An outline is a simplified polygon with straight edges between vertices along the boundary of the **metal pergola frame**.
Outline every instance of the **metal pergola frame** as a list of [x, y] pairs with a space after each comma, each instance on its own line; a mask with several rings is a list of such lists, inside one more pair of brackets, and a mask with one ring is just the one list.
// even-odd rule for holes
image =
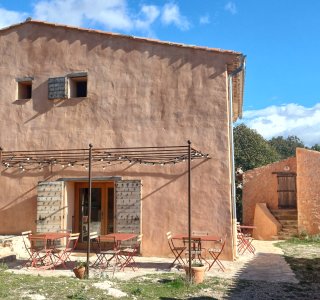
[[[80, 149], [48, 150], [20, 151], [4, 151], [0, 146], [0, 164], [5, 170], [10, 169], [15, 169], [21, 172], [37, 170], [52, 166], [59, 165], [63, 168], [71, 168], [77, 166], [81, 166], [88, 170], [89, 191], [88, 212], [88, 233], [90, 235], [91, 206], [92, 188], [92, 167], [99, 167], [105, 168], [117, 164], [123, 163], [149, 165], [147, 166], [172, 165], [187, 161], [188, 167], [188, 239], [189, 261], [189, 280], [191, 283], [191, 187], [191, 161], [195, 159], [210, 159], [209, 155], [195, 149], [191, 147], [191, 141], [187, 141], [187, 145], [155, 147], [133, 147], [111, 148], [94, 148], [90, 143], [88, 148]], [[88, 234], [87, 250], [87, 278], [89, 278], [89, 268], [90, 238]]]

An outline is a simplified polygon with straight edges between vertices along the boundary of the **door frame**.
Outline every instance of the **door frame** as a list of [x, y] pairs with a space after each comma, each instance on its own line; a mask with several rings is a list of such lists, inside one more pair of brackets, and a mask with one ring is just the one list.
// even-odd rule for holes
[[[296, 177], [296, 173], [292, 172], [274, 172], [271, 174], [276, 174], [277, 176], [277, 185], [278, 205], [278, 209], [297, 209], [297, 188]], [[280, 178], [284, 178], [284, 177], [293, 179], [294, 187], [293, 189], [289, 189], [289, 187], [287, 187], [284, 189], [280, 187]], [[291, 193], [294, 199], [294, 201], [293, 205], [290, 205], [290, 203], [287, 203], [285, 206], [280, 200], [280, 193], [287, 193], [287, 196]]]
[[[110, 188], [114, 188], [115, 190], [115, 182], [113, 181], [101, 181], [97, 182], [92, 182], [92, 188], [101, 188], [101, 234], [105, 234], [107, 221], [108, 216], [108, 194], [107, 189]], [[85, 181], [86, 182], [82, 182], [78, 181], [80, 182], [75, 182], [75, 187], [74, 210], [74, 225], [73, 232], [79, 232], [80, 220], [80, 189], [83, 188], [89, 188], [89, 182]], [[80, 240], [78, 244], [81, 248], [81, 244]], [[114, 207], [115, 205], [115, 200], [114, 202]], [[114, 196], [115, 198], [115, 194], [114, 192]]]

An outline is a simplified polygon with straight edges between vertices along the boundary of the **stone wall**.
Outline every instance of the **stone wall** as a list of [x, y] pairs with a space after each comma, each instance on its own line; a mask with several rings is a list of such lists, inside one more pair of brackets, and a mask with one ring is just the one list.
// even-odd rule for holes
[[[295, 156], [290, 158], [277, 162], [258, 168], [245, 172], [243, 176], [243, 195], [242, 199], [243, 209], [243, 223], [249, 225], [253, 224], [255, 207], [257, 203], [266, 203], [269, 210], [270, 209], [278, 209], [278, 195], [277, 190], [278, 184], [277, 179], [277, 175], [272, 172], [284, 172], [285, 169], [291, 172], [296, 172], [296, 160]], [[284, 167], [288, 166], [289, 169]]]
[[311, 234], [316, 234], [320, 232], [320, 152], [297, 148], [297, 188], [298, 222], [299, 233], [305, 232]]

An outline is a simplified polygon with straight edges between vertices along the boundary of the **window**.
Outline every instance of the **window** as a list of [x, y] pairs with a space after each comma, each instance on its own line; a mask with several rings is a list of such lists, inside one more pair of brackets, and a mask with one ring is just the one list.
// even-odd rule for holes
[[30, 99], [32, 98], [32, 78], [28, 78], [23, 78], [17, 79], [18, 85], [18, 98], [19, 100]]
[[72, 98], [87, 97], [87, 73], [83, 72], [79, 72], [81, 73], [76, 73], [70, 74], [68, 75], [69, 79], [69, 97]]

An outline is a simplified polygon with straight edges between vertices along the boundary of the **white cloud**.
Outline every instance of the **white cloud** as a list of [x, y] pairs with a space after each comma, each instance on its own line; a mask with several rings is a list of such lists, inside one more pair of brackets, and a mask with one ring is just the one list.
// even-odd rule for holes
[[137, 28], [142, 29], [149, 30], [150, 26], [154, 23], [159, 16], [160, 15], [160, 11], [158, 7], [153, 5], [143, 5], [141, 9], [141, 15], [143, 15], [143, 19], [137, 19], [135, 23], [135, 24]]
[[11, 25], [14, 24], [21, 22], [25, 19], [26, 19], [27, 15], [26, 13], [13, 11], [8, 10], [1, 8], [0, 9], [0, 28], [6, 27]]
[[190, 28], [190, 24], [186, 17], [181, 15], [179, 7], [175, 4], [171, 3], [168, 3], [164, 5], [161, 18], [162, 22], [166, 25], [170, 25], [172, 24], [176, 25], [179, 29], [183, 30], [187, 30]]
[[199, 20], [199, 23], [202, 24], [209, 24], [210, 23], [210, 19], [209, 15], [204, 15], [206, 16], [201, 16]]
[[36, 19], [45, 20], [53, 22], [73, 25], [78, 26], [84, 26], [85, 22], [98, 23], [108, 29], [131, 30], [133, 27], [133, 22], [128, 13], [126, 2], [125, 0], [110, 0], [106, 1], [102, 0], [96, 0], [93, 2], [89, 0], [41, 0], [43, 1], [36, 2], [34, 6], [34, 16]]
[[280, 106], [270, 106], [260, 110], [249, 110], [244, 112], [243, 122], [251, 128], [255, 129], [263, 136], [267, 139], [269, 139], [275, 136], [284, 136], [295, 135], [299, 137], [306, 145], [311, 146], [317, 143], [320, 143], [320, 103], [310, 108], [300, 105], [292, 103]]
[[230, 1], [225, 5], [224, 9], [234, 15], [235, 14], [237, 13], [237, 8], [235, 3], [231, 1]]
[[41, 0], [34, 3], [34, 18], [62, 24], [67, 24], [85, 27], [89, 24], [102, 26], [108, 30], [122, 30], [127, 32], [131, 32], [136, 30], [145, 32], [152, 36], [152, 26], [159, 18], [161, 13], [161, 20], [164, 25], [173, 24], [183, 31], [189, 28], [189, 23], [186, 17], [182, 16], [178, 6], [174, 4], [165, 4], [162, 8], [154, 5], [142, 5], [138, 11], [134, 12], [129, 9], [127, 0], [65, 0]]
[[[129, 7], [128, 0], [35, 0], [33, 3], [33, 10], [31, 15], [34, 19], [47, 21], [62, 24], [66, 24], [81, 27], [101, 27], [106, 30], [117, 30], [125, 32], [142, 32], [154, 36], [152, 28], [155, 22], [159, 20], [163, 25], [173, 25], [182, 30], [189, 30], [190, 24], [186, 17], [181, 15], [179, 7], [175, 4], [171, 3], [164, 4], [162, 7], [154, 5], [142, 5], [136, 9]], [[20, 22], [25, 19], [28, 15], [24, 13], [14, 11], [10, 11], [0, 8], [0, 27], [11, 25]]]

